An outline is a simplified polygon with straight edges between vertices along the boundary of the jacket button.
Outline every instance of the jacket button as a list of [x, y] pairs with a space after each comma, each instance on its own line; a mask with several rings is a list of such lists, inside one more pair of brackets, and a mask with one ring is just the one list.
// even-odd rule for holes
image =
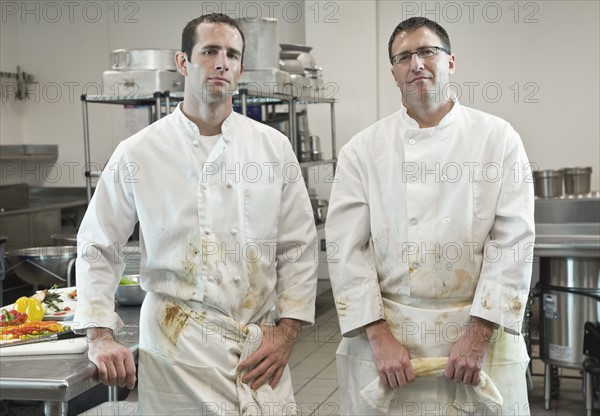
[[444, 223], [446, 224], [450, 223], [451, 219], [449, 217], [445, 217], [443, 220]]
[[417, 220], [416, 218], [411, 218], [409, 221], [410, 224], [412, 225], [416, 225], [418, 221]]
[[207, 190], [208, 188], [209, 187], [205, 184], [202, 184], [201, 187], [203, 190]]
[[233, 183], [231, 181], [227, 181], [226, 183], [226, 187], [228, 188], [232, 188], [233, 187]]
[[193, 146], [197, 147], [198, 145], [199, 147], [199, 142], [198, 140], [194, 140], [193, 142]]
[[234, 228], [231, 229], [231, 234], [236, 235], [238, 234], [238, 229], [234, 227]]
[[416, 140], [414, 139], [410, 139], [409, 142], [409, 144], [413, 145], [416, 144]]
[[207, 278], [209, 282], [214, 282], [215, 280], [214, 276], [210, 275], [209, 274], [208, 278]]
[[236, 283], [240, 281], [241, 279], [239, 275], [235, 275], [233, 278], [234, 282], [236, 282]]

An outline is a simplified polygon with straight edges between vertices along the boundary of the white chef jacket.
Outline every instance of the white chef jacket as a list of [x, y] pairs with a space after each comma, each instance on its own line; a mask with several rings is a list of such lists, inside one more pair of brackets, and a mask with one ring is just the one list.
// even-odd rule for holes
[[[343, 339], [338, 351], [338, 373], [347, 397], [344, 412], [359, 414], [374, 410], [361, 404], [358, 392], [378, 375], [363, 327], [385, 318], [396, 338], [406, 346], [412, 358], [448, 356], [451, 347], [460, 337], [471, 314], [501, 325], [511, 341], [492, 342], [484, 368], [508, 399], [519, 401], [519, 408], [527, 405], [526, 389], [521, 389], [524, 383], [512, 384], [522, 391], [509, 393], [511, 380], [504, 382], [506, 374], [523, 375], [528, 358], [520, 334], [520, 327], [529, 291], [534, 235], [534, 201], [531, 171], [520, 137], [512, 127], [502, 119], [461, 105], [456, 100], [452, 109], [436, 127], [422, 128], [408, 115], [405, 106], [356, 135], [340, 151], [338, 169], [332, 191], [326, 227], [330, 276]], [[429, 403], [452, 403], [455, 386], [445, 380], [416, 382], [398, 391], [398, 404], [414, 399], [425, 406]], [[507, 370], [509, 361], [517, 367]]]
[[222, 126], [222, 135], [206, 160], [198, 156], [199, 130], [180, 110], [181, 103], [175, 111], [119, 144], [103, 172], [78, 233], [77, 281], [79, 302], [75, 319], [83, 326], [97, 326], [118, 329], [123, 324], [114, 310], [114, 293], [125, 266], [120, 251], [139, 220], [141, 258], [140, 273], [142, 289], [180, 300], [200, 302], [244, 324], [262, 319], [274, 305], [279, 318], [292, 318], [313, 324], [317, 264], [313, 258], [318, 255], [313, 213], [298, 163], [287, 138], [275, 130], [234, 112], [227, 117]]
[[347, 336], [367, 324], [384, 318], [383, 299], [394, 299], [407, 304], [443, 304], [472, 303], [469, 313], [500, 325], [514, 332], [519, 332], [529, 289], [534, 236], [533, 206], [534, 202], [531, 171], [520, 137], [508, 123], [497, 117], [462, 106], [456, 101], [452, 109], [436, 127], [422, 129], [407, 114], [405, 107], [356, 135], [339, 153], [339, 167], [333, 187], [326, 228], [327, 240], [333, 249], [329, 266], [342, 332]]

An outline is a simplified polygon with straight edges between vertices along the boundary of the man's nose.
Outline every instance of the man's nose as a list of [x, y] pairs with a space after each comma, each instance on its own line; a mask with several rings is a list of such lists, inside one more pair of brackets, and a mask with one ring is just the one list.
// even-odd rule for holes
[[217, 55], [215, 63], [215, 69], [219, 71], [228, 71], [229, 69], [229, 59], [226, 54], [225, 51], [220, 51]]
[[415, 71], [419, 71], [423, 69], [424, 69], [424, 59], [420, 57], [419, 57], [417, 53], [413, 53], [411, 56], [411, 69]]

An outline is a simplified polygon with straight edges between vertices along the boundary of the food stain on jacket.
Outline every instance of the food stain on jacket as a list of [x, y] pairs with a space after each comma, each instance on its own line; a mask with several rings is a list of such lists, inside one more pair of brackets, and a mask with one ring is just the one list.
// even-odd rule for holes
[[512, 312], [516, 315], [518, 316], [520, 314], [522, 307], [522, 303], [519, 297], [520, 296], [515, 296], [514, 298], [509, 301], [509, 307]]
[[260, 257], [255, 248], [251, 248], [248, 250], [248, 254], [246, 261], [249, 283], [248, 291], [246, 295], [239, 304], [239, 309], [255, 309], [264, 301], [265, 293], [267, 289], [266, 278], [263, 273], [260, 266]]
[[159, 326], [164, 334], [174, 346], [176, 346], [179, 335], [190, 317], [180, 306], [172, 303], [167, 303], [161, 307], [161, 314], [159, 314], [158, 320]]
[[335, 303], [338, 314], [342, 316], [345, 316], [345, 312], [348, 308], [349, 307], [347, 298], [339, 298], [341, 299], [336, 299]]
[[301, 311], [306, 306], [306, 302], [300, 299], [294, 298], [290, 295], [286, 293], [282, 293], [279, 297], [277, 304], [277, 312], [281, 315], [282, 312], [288, 312], [286, 313], [297, 311]]
[[198, 256], [200, 255], [200, 251], [195, 243], [189, 239], [186, 248], [186, 252], [182, 261], [183, 273], [182, 277], [185, 281], [187, 283], [192, 286], [195, 286], [197, 281], [197, 276]]
[[492, 305], [491, 305], [489, 300], [490, 294], [488, 293], [486, 293], [481, 302], [481, 306], [486, 310], [490, 310], [492, 309]]

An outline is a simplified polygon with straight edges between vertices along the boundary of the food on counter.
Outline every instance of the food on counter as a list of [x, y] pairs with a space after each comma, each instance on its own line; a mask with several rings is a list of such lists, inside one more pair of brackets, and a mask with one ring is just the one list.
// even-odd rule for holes
[[13, 325], [19, 325], [27, 321], [27, 314], [18, 311], [14, 309], [8, 311], [5, 309], [1, 309], [1, 317], [0, 326], [3, 327]]
[[19, 312], [27, 315], [26, 321], [38, 321], [42, 319], [44, 315], [44, 309], [41, 302], [37, 298], [33, 297], [23, 297], [18, 298], [14, 305], [14, 309]]
[[63, 299], [61, 299], [60, 294], [57, 290], [57, 286], [55, 285], [50, 289], [46, 289], [39, 293], [43, 293], [44, 297], [42, 301], [43, 304], [57, 312], [63, 310], [59, 303], [64, 303]]
[[136, 285], [140, 283], [136, 281], [123, 276], [120, 280], [119, 285]]
[[[77, 290], [74, 290], [68, 293], [68, 297], [73, 300], [77, 300]], [[65, 309], [66, 311], [66, 308]]]
[[13, 325], [2, 326], [0, 329], [0, 341], [3, 342], [19, 339], [25, 339], [33, 337], [48, 335], [55, 333], [63, 332], [71, 328], [55, 321], [44, 321], [39, 320]]

